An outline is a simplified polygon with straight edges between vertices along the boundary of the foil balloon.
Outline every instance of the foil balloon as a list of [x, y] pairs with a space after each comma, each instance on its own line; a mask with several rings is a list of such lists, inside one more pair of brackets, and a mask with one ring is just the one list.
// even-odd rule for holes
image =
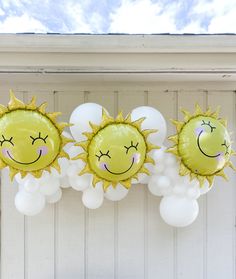
[[93, 186], [102, 181], [104, 190], [105, 190], [111, 185], [115, 188], [119, 183], [128, 189], [130, 188], [132, 179], [138, 179], [138, 174], [143, 173], [149, 174], [148, 170], [145, 166], [146, 163], [154, 163], [153, 159], [147, 154], [153, 149], [159, 148], [148, 141], [148, 135], [157, 131], [152, 129], [142, 130], [141, 125], [145, 118], [141, 118], [132, 122], [130, 113], [125, 119], [121, 112], [116, 119], [108, 115], [104, 108], [102, 111], [102, 119], [101, 124], [97, 125], [90, 123], [92, 132], [86, 132], [83, 134], [87, 137], [86, 141], [76, 143], [76, 145], [81, 146], [85, 151], [73, 159], [82, 159], [86, 164], [80, 175], [87, 173], [92, 174], [93, 178]]
[[60, 171], [58, 160], [61, 157], [67, 157], [68, 155], [63, 151], [63, 147], [69, 142], [72, 141], [62, 135], [63, 129], [69, 124], [63, 123], [58, 123], [55, 118], [61, 113], [45, 113], [46, 103], [42, 104], [41, 106], [37, 107], [35, 103], [35, 98], [33, 98], [29, 104], [25, 104], [14, 96], [12, 90], [10, 93], [11, 97], [8, 106], [0, 105], [0, 168], [9, 167], [10, 171], [10, 175], [12, 179], [19, 172], [23, 178], [29, 173], [30, 173], [37, 178], [41, 177], [43, 170], [48, 170], [52, 167]]
[[229, 133], [227, 129], [225, 120], [218, 118], [218, 111], [214, 112], [209, 109], [204, 113], [200, 108], [197, 104], [195, 112], [192, 116], [189, 112], [183, 110], [185, 117], [184, 122], [177, 121], [173, 121], [174, 125], [176, 126], [177, 134], [168, 138], [174, 142], [174, 146], [168, 149], [168, 151], [176, 155], [180, 160], [180, 175], [190, 175], [191, 179], [197, 178], [201, 186], [203, 185], [206, 179], [211, 186], [215, 176], [221, 176], [225, 178], [224, 168], [228, 166], [235, 168], [229, 158], [234, 152], [231, 147], [231, 141]]

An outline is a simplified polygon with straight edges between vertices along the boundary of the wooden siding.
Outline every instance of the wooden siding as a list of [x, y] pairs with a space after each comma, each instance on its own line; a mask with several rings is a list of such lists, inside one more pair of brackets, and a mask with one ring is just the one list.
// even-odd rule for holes
[[[1, 279], [139, 279], [235, 279], [235, 226], [236, 204], [236, 175], [228, 169], [229, 183], [218, 177], [213, 189], [206, 195], [199, 199], [200, 210], [198, 218], [195, 223], [184, 229], [175, 229], [165, 224], [160, 218], [159, 209], [160, 198], [154, 196], [149, 193], [146, 185], [134, 185], [126, 198], [119, 202], [105, 201], [102, 207], [96, 210], [87, 210], [81, 203], [81, 193], [71, 189], [63, 189], [63, 196], [60, 202], [55, 205], [48, 205], [40, 215], [33, 217], [25, 217], [16, 211], [14, 204], [14, 196], [16, 192], [16, 185], [10, 183], [8, 178], [7, 171], [2, 171], [1, 203]], [[116, 114], [120, 110], [127, 114], [134, 107], [142, 105], [151, 105], [161, 111], [166, 119], [180, 117], [179, 109], [183, 107], [193, 111], [194, 103], [198, 102], [204, 109], [209, 105], [213, 107], [221, 105], [221, 115], [228, 119], [229, 129], [235, 133], [236, 121], [236, 114], [235, 110], [236, 100], [234, 91], [214, 90], [198, 90], [193, 88], [205, 87], [196, 83], [192, 88], [191, 92], [182, 90], [177, 86], [172, 85], [170, 90], [162, 90], [157, 86], [147, 87], [134, 85], [127, 88], [123, 86], [95, 87], [91, 90], [90, 84], [82, 90], [46, 87], [37, 94], [32, 90], [16, 90], [16, 95], [26, 101], [34, 94], [38, 97], [38, 102], [48, 101], [50, 110], [58, 110], [63, 112], [62, 119], [68, 121], [69, 115], [76, 106], [84, 102], [96, 102], [105, 106], [112, 114]], [[9, 96], [7, 91], [2, 91], [0, 95], [0, 103], [7, 104]], [[173, 133], [173, 128], [168, 121], [168, 134]]]

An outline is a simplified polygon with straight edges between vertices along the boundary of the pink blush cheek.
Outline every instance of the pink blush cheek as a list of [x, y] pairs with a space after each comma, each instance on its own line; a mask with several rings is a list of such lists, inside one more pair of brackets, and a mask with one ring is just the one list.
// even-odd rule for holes
[[8, 152], [10, 154], [11, 154], [10, 150], [6, 148], [3, 148], [2, 150], [2, 154], [5, 155], [3, 156], [9, 158]]
[[134, 163], [139, 163], [141, 154], [140, 153], [136, 153], [132, 155], [134, 156], [132, 157], [134, 161]]
[[101, 162], [99, 166], [101, 170], [106, 170], [107, 165], [105, 164], [107, 163], [102, 162], [102, 164]]
[[40, 153], [40, 151], [42, 156], [43, 156], [47, 154], [48, 153], [48, 149], [47, 146], [43, 146], [39, 147], [37, 151], [39, 155]]
[[216, 157], [216, 159], [219, 163], [221, 160], [224, 160], [224, 153], [220, 152], [220, 156]]
[[205, 131], [202, 129], [204, 128], [199, 127], [195, 129], [195, 133], [197, 137], [201, 132]]

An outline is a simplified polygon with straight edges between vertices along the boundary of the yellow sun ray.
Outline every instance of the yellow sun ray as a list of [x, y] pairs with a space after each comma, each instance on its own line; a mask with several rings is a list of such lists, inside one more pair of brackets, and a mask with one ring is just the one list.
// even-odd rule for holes
[[36, 103], [36, 98], [37, 97], [33, 96], [29, 104], [26, 105], [26, 108], [30, 110], [35, 110], [37, 108]]
[[100, 181], [100, 178], [95, 175], [93, 175], [92, 185], [95, 187], [97, 183], [101, 182]]
[[131, 179], [126, 180], [120, 181], [121, 186], [122, 185], [127, 189], [129, 189], [131, 184]]
[[45, 114], [47, 106], [47, 103], [45, 102], [46, 103], [42, 103], [37, 109], [41, 114]]

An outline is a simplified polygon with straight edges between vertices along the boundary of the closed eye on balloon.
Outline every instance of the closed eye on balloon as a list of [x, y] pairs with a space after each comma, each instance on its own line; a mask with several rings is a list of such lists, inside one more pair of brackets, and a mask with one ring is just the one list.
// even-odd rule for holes
[[224, 140], [224, 143], [220, 145], [227, 147], [226, 148], [225, 156], [226, 155], [230, 153], [228, 151], [229, 147], [231, 146], [226, 144], [226, 140]]
[[102, 156], [106, 156], [111, 159], [111, 155], [110, 157], [109, 153], [110, 152], [109, 149], [106, 153], [102, 153], [101, 149], [99, 152], [101, 153], [99, 155], [95, 155], [98, 159], [99, 162]]
[[47, 140], [48, 136], [47, 134], [44, 138], [42, 137], [41, 136], [41, 132], [39, 132], [39, 136], [35, 138], [32, 136], [29, 137], [32, 139], [32, 145], [36, 142], [34, 141], [41, 140], [45, 143], [46, 143], [46, 138]]
[[138, 141], [136, 145], [133, 144], [133, 141], [131, 141], [131, 145], [127, 147], [128, 146], [124, 146], [126, 150], [126, 154], [128, 154], [128, 153], [131, 148], [135, 148], [135, 150], [139, 150], [138, 149], [139, 142]]
[[5, 135], [2, 135], [3, 140], [0, 140], [0, 142], [1, 146], [2, 146], [4, 142], [8, 142], [14, 146], [14, 143], [12, 141], [13, 137], [9, 138], [11, 139], [7, 139], [3, 136]]
[[201, 127], [202, 126], [204, 126], [205, 125], [210, 127], [211, 129], [211, 134], [214, 130], [215, 129], [217, 128], [213, 126], [212, 126], [210, 121], [206, 122], [203, 120], [202, 121]]

